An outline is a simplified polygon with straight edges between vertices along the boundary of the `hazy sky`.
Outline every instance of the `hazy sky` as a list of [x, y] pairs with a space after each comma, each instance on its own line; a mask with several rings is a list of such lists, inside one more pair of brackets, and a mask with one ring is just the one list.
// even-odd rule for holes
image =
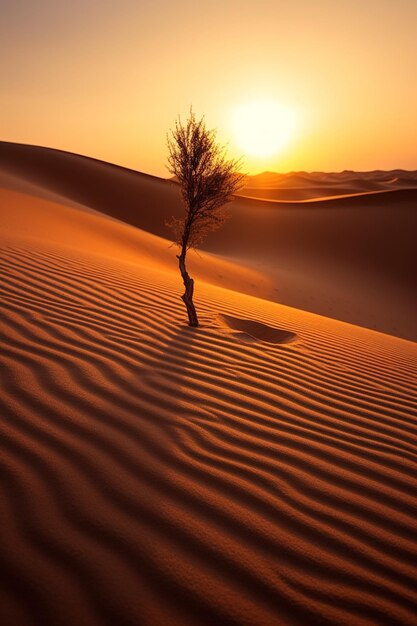
[[294, 111], [296, 119], [294, 136], [280, 153], [267, 159], [248, 159], [246, 167], [252, 172], [263, 171], [367, 169], [417, 168], [417, 0], [354, 0], [220, 1], [116, 0], [0, 0], [0, 139], [48, 146], [85, 154], [158, 175], [167, 176], [165, 134], [179, 113], [186, 114], [192, 103], [197, 114], [205, 114], [208, 126], [218, 127], [220, 141], [229, 143], [232, 154], [238, 153], [232, 127], [234, 110], [244, 103], [256, 99], [273, 100]]

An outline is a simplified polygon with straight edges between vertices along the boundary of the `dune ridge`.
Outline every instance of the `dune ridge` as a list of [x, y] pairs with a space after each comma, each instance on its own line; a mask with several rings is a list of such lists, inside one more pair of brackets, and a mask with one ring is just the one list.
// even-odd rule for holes
[[[311, 202], [290, 202], [257, 200], [238, 196], [230, 206], [232, 217], [222, 230], [207, 239], [203, 249], [243, 269], [245, 279], [236, 287], [245, 293], [408, 339], [417, 341], [414, 236], [417, 226], [417, 188], [400, 187], [379, 193], [360, 194], [343, 198], [322, 199]], [[171, 235], [166, 225], [167, 217], [180, 215], [182, 210], [177, 185], [168, 181], [89, 158], [51, 149], [0, 142], [0, 186], [17, 193], [24, 193], [69, 206], [98, 211], [154, 235], [169, 240]], [[338, 174], [303, 174], [303, 184], [316, 178], [338, 181], [360, 177], [367, 182], [387, 179], [387, 172], [354, 173], [345, 172]], [[217, 285], [232, 286], [237, 274], [220, 271], [211, 273], [211, 278]], [[394, 170], [394, 174], [414, 180], [416, 173]], [[286, 179], [282, 175], [271, 174], [273, 186], [275, 178]], [[195, 263], [200, 271], [203, 265], [196, 256]]]

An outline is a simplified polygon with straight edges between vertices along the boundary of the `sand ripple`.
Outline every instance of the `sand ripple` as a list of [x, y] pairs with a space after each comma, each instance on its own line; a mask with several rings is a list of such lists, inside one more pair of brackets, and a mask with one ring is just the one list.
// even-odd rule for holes
[[[195, 331], [183, 326], [184, 314], [178, 296], [179, 280], [173, 275], [39, 246], [8, 246], [1, 255], [2, 341], [1, 453], [2, 591], [0, 599], [3, 624], [126, 625], [409, 624], [416, 624], [417, 502], [416, 466], [417, 456], [417, 350], [412, 343], [204, 285], [197, 289], [204, 327]], [[219, 314], [253, 331], [250, 321], [256, 319], [261, 327], [285, 328], [300, 339], [291, 343], [242, 342], [224, 329]]]

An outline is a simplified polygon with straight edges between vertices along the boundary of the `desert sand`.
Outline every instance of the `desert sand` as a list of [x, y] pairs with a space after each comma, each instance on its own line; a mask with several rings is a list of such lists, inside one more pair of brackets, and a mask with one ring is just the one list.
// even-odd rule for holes
[[[417, 341], [415, 234], [417, 227], [417, 172], [389, 172], [286, 175], [266, 174], [249, 178], [244, 194], [229, 206], [233, 217], [220, 231], [207, 238], [204, 249], [235, 265], [241, 277], [236, 284], [236, 274], [228, 281], [229, 273], [214, 270], [212, 263], [194, 261], [199, 271], [210, 272], [211, 279], [220, 285], [283, 304], [411, 340]], [[0, 143], [0, 182], [10, 188], [43, 198], [74, 203], [99, 211], [164, 239], [170, 239], [171, 233], [165, 224], [167, 217], [180, 214], [182, 210], [176, 183], [65, 152], [7, 143]], [[251, 196], [255, 184], [264, 186], [275, 197], [258, 200]], [[305, 200], [289, 201], [278, 199], [290, 191], [294, 194], [294, 187], [296, 192], [304, 194]], [[310, 190], [321, 180], [322, 197], [313, 197], [306, 187], [310, 176]], [[173, 255], [166, 244], [164, 257], [171, 269]], [[343, 197], [335, 198], [335, 188], [343, 186]], [[370, 194], [369, 186], [378, 187]], [[386, 181], [394, 181], [389, 189]]]
[[202, 324], [198, 329], [187, 328], [180, 277], [164, 220], [181, 210], [176, 183], [76, 155], [37, 147], [0, 143], [0, 169], [2, 337], [1, 366], [1, 623], [7, 625], [181, 625], [415, 625], [417, 606], [417, 477], [417, 344], [415, 277], [415, 236], [417, 221], [417, 175], [413, 172], [265, 175], [251, 178], [231, 206], [231, 219], [188, 264], [196, 283], [196, 301]]

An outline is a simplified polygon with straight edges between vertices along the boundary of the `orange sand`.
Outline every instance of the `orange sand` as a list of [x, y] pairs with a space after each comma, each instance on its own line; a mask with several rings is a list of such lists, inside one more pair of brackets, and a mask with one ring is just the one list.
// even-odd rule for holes
[[[186, 327], [174, 251], [164, 237], [164, 218], [179, 208], [174, 184], [74, 155], [0, 143], [2, 365], [0, 484], [1, 556], [0, 623], [6, 625], [254, 625], [415, 624], [417, 556], [416, 525], [417, 345], [399, 336], [416, 337], [413, 304], [410, 229], [416, 213], [415, 191], [407, 188], [370, 196], [294, 206], [240, 199], [233, 205], [231, 222], [207, 243], [212, 253], [190, 258], [190, 273], [197, 278], [196, 299], [203, 326], [195, 331]], [[309, 312], [272, 301], [301, 298], [314, 293]], [[358, 322], [358, 326], [315, 314], [332, 308], [334, 317]], [[372, 325], [397, 337], [364, 328]]]

